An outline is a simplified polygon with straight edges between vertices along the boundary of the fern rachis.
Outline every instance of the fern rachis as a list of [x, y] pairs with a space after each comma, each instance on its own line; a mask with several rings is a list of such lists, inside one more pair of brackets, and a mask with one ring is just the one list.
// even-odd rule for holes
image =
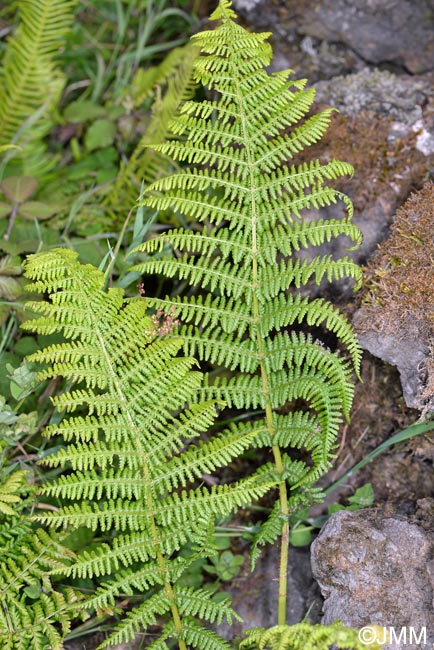
[[[327, 181], [352, 172], [351, 165], [338, 161], [292, 164], [297, 153], [321, 139], [330, 121], [331, 108], [298, 124], [313, 102], [314, 90], [304, 90], [305, 82], [288, 80], [288, 70], [270, 75], [263, 69], [270, 63], [271, 53], [266, 34], [250, 34], [234, 22], [235, 15], [228, 0], [222, 0], [211, 18], [220, 21], [219, 28], [193, 36], [202, 51], [195, 64], [196, 80], [213, 91], [217, 98], [200, 103], [187, 100], [171, 127], [176, 139], [155, 148], [188, 165], [182, 172], [154, 182], [145, 192], [143, 203], [156, 210], [174, 209], [205, 225], [201, 231], [192, 233], [182, 229], [171, 231], [138, 247], [143, 253], [162, 252], [136, 266], [134, 270], [182, 279], [197, 290], [193, 297], [151, 299], [156, 308], [171, 306], [183, 323], [184, 350], [231, 372], [200, 389], [201, 397], [215, 396], [238, 408], [259, 408], [264, 414], [254, 420], [258, 441], [269, 440], [279, 484], [279, 506], [257, 542], [272, 541], [282, 534], [279, 597], [279, 625], [285, 623], [287, 555], [290, 511], [308, 500], [314, 482], [329, 468], [342, 415], [348, 418], [352, 400], [351, 365], [344, 357], [332, 352], [319, 341], [293, 327], [303, 325], [327, 328], [348, 350], [353, 366], [358, 373], [361, 353], [355, 336], [347, 320], [325, 300], [303, 298], [296, 292], [311, 280], [318, 284], [350, 276], [358, 287], [361, 281], [361, 270], [347, 257], [335, 261], [331, 256], [319, 256], [307, 261], [297, 258], [297, 251], [319, 245], [338, 236], [347, 236], [355, 248], [361, 241], [360, 231], [351, 223], [352, 209], [350, 199], [328, 186]], [[347, 212], [345, 218], [305, 222], [302, 210], [332, 205], [342, 200]], [[289, 407], [295, 400], [303, 400], [309, 405], [301, 420]], [[305, 450], [311, 458], [308, 462], [293, 459], [285, 448]], [[295, 330], [289, 335], [279, 330], [290, 325]], [[238, 430], [247, 430], [250, 425], [240, 424]], [[167, 253], [167, 243], [177, 254]]]

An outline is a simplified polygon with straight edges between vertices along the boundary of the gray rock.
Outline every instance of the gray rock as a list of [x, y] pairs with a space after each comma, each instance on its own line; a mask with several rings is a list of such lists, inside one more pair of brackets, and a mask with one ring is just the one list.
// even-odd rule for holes
[[237, 11], [244, 12], [249, 12], [254, 10], [261, 4], [261, 0], [236, 0], [235, 5]]
[[409, 127], [421, 120], [423, 112], [422, 107], [434, 93], [431, 84], [423, 78], [414, 78], [407, 76], [399, 76], [388, 71], [373, 70], [366, 68], [356, 73], [333, 78], [332, 80], [318, 82], [315, 86], [317, 92], [316, 101], [330, 104], [338, 109], [346, 115], [355, 116], [365, 109], [372, 111], [377, 114], [384, 115], [405, 126]]
[[[434, 636], [433, 590], [434, 584], [434, 534], [405, 519], [387, 516], [379, 510], [371, 509], [355, 512], [341, 511], [332, 515], [312, 545], [312, 568], [325, 600], [323, 610], [324, 614], [322, 622], [326, 625], [339, 618], [347, 625], [358, 628], [373, 625], [394, 629], [395, 635], [382, 647], [386, 650], [413, 650], [432, 647]], [[425, 641], [422, 630], [426, 630], [426, 645], [414, 641]], [[416, 634], [410, 638], [412, 628]], [[404, 629], [407, 636], [404, 643]]]
[[374, 64], [385, 62], [405, 67], [410, 73], [416, 74], [434, 69], [434, 7], [430, 0], [321, 0], [306, 11], [298, 28], [299, 32], [324, 40], [344, 43], [367, 62]]
[[[284, 67], [294, 67], [311, 79], [328, 78], [346, 71], [357, 70], [361, 63], [372, 66], [381, 65], [407, 70], [412, 75], [434, 70], [434, 8], [432, 0], [302, 0], [234, 0], [234, 9], [256, 29], [271, 31], [275, 36], [274, 41], [279, 51], [288, 60]], [[303, 41], [305, 51], [299, 57], [300, 45]], [[327, 71], [327, 63], [332, 63], [333, 72]]]
[[[427, 397], [423, 397], [426, 377], [426, 361], [430, 352], [428, 342], [421, 335], [416, 322], [412, 323], [415, 327], [411, 328], [410, 322], [404, 330], [405, 336], [396, 333], [390, 334], [374, 330], [365, 331], [358, 327], [359, 318], [363, 316], [363, 309], [354, 314], [353, 323], [356, 329], [361, 346], [376, 357], [393, 365], [399, 370], [404, 399], [408, 407], [422, 410], [427, 405], [423, 403]], [[413, 335], [409, 332], [413, 329]]]

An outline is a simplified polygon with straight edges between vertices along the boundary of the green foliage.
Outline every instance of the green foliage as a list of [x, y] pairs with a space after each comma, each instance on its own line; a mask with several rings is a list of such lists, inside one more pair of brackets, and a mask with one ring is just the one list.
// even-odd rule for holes
[[[194, 359], [177, 356], [182, 344], [179, 338], [162, 339], [152, 319], [147, 314], [147, 303], [142, 297], [126, 301], [122, 289], [114, 288], [104, 291], [105, 276], [92, 266], [78, 264], [75, 252], [60, 249], [28, 257], [25, 274], [33, 282], [29, 290], [49, 295], [49, 299], [28, 304], [40, 318], [23, 323], [26, 330], [43, 334], [61, 333], [65, 341], [36, 352], [28, 358], [46, 366], [39, 374], [40, 379], [66, 378], [70, 387], [53, 398], [53, 403], [66, 417], [47, 426], [45, 435], [65, 441], [59, 450], [43, 459], [45, 465], [70, 469], [42, 488], [45, 498], [60, 500], [59, 511], [38, 515], [38, 521], [51, 526], [74, 528], [84, 526], [111, 536], [105, 542], [79, 554], [77, 560], [61, 572], [74, 578], [108, 577], [84, 606], [98, 611], [116, 608], [116, 595], [138, 591], [146, 595], [145, 600], [124, 617], [114, 634], [102, 646], [129, 641], [140, 628], [146, 629], [162, 616], [172, 615], [172, 622], [162, 630], [162, 639], [176, 637], [181, 650], [188, 645], [200, 648], [203, 638], [211, 638], [209, 648], [227, 648], [226, 644], [200, 625], [195, 619], [220, 620], [223, 615], [230, 620], [232, 613], [227, 603], [215, 603], [207, 591], [177, 585], [177, 581], [192, 561], [216, 553], [210, 538], [215, 515], [227, 515], [264, 494], [273, 484], [273, 478], [263, 468], [256, 474], [235, 484], [185, 489], [187, 485], [217, 467], [224, 466], [250, 444], [253, 434], [228, 432], [208, 441], [197, 440], [215, 419], [215, 403], [210, 400], [198, 403], [193, 399], [202, 384], [202, 374], [192, 370]], [[188, 543], [195, 543], [195, 555], [184, 557], [175, 554]], [[154, 647], [167, 648], [160, 640]]]
[[354, 495], [348, 497], [348, 505], [336, 504], [330, 504], [328, 507], [328, 515], [341, 510], [346, 510], [353, 511], [362, 509], [373, 506], [374, 500], [374, 492], [371, 484], [368, 483], [356, 489]]
[[0, 72], [0, 145], [12, 143], [23, 145], [24, 155], [18, 157], [23, 175], [40, 175], [48, 171], [53, 165], [53, 161], [45, 156], [42, 140], [51, 126], [50, 114], [57, 103], [63, 88], [65, 80], [56, 63], [55, 58], [71, 25], [73, 17], [74, 0], [29, 0], [19, 3], [20, 23], [14, 35], [10, 38], [4, 55]]
[[[247, 423], [232, 425], [234, 435], [251, 434], [259, 447], [272, 447], [275, 472], [280, 479], [280, 500], [258, 543], [274, 541], [287, 526], [289, 513], [315, 496], [311, 486], [329, 467], [343, 414], [348, 419], [353, 395], [352, 370], [359, 371], [361, 352], [351, 326], [341, 313], [324, 299], [304, 297], [309, 280], [319, 285], [346, 277], [354, 279], [357, 288], [361, 283], [361, 271], [350, 258], [334, 259], [329, 255], [318, 255], [306, 260], [299, 256], [300, 252], [345, 235], [355, 247], [362, 241], [359, 229], [351, 223], [352, 205], [348, 198], [327, 185], [328, 181], [353, 172], [350, 165], [336, 160], [296, 164], [296, 154], [320, 140], [328, 125], [332, 109], [307, 117], [314, 98], [314, 89], [304, 90], [305, 81], [289, 81], [289, 70], [269, 75], [265, 69], [272, 57], [267, 34], [251, 34], [232, 21], [235, 16], [228, 1], [222, 0], [211, 18], [221, 22], [217, 29], [193, 36], [202, 53], [195, 63], [193, 76], [213, 93], [213, 98], [202, 102], [186, 101], [170, 128], [178, 138], [154, 147], [157, 151], [186, 163], [188, 167], [147, 187], [142, 204], [157, 210], [176, 209], [187, 219], [194, 219], [204, 226], [192, 232], [179, 227], [144, 243], [138, 250], [155, 255], [134, 268], [140, 272], [177, 278], [194, 289], [188, 296], [149, 300], [159, 309], [172, 309], [183, 324], [184, 351], [226, 372], [207, 382], [201, 392], [203, 398], [215, 397], [238, 409], [256, 409], [262, 413]], [[333, 205], [340, 201], [347, 210], [343, 219], [305, 220], [303, 210]], [[328, 336], [341, 342], [351, 360], [328, 348]], [[294, 410], [293, 403], [307, 405], [303, 410]], [[306, 328], [314, 328], [314, 334], [306, 333]]]
[[222, 581], [229, 581], [237, 575], [239, 574], [241, 565], [244, 563], [244, 556], [240, 555], [235, 555], [229, 550], [227, 550], [222, 552], [217, 558], [211, 558], [211, 564], [205, 566], [204, 568], [207, 572], [212, 574]]
[[[50, 576], [51, 572], [65, 566], [74, 556], [61, 543], [42, 529], [34, 531], [25, 510], [32, 502], [31, 494], [33, 490], [27, 483], [27, 472], [17, 468], [17, 463], [8, 463], [3, 455], [0, 461], [0, 645], [3, 650], [45, 650], [49, 647], [53, 650], [61, 650], [63, 646], [63, 639], [70, 629], [71, 610], [79, 598], [70, 587], [62, 592], [56, 589]], [[6, 445], [2, 440], [1, 446], [3, 453]]]
[[64, 566], [69, 552], [56, 540], [41, 529], [33, 532], [28, 521], [14, 517], [9, 520], [0, 522], [0, 547], [2, 560], [0, 566], [0, 644], [3, 650], [45, 650], [49, 647], [53, 650], [61, 650], [63, 646], [63, 639], [70, 629], [71, 611], [78, 599], [76, 594], [69, 588], [63, 593], [54, 588], [50, 573]]
[[198, 50], [190, 43], [182, 48], [176, 48], [166, 56], [162, 63], [145, 70], [139, 68], [133, 80], [130, 94], [124, 100], [129, 103], [129, 111], [137, 110], [147, 100], [152, 99], [152, 112], [145, 132], [126, 162], [121, 164], [117, 177], [109, 192], [104, 198], [103, 204], [112, 217], [118, 220], [125, 208], [134, 206], [139, 196], [142, 183], [148, 184], [162, 176], [167, 175], [172, 165], [170, 159], [150, 146], [165, 141], [170, 135], [169, 126], [181, 103], [191, 98], [195, 87], [192, 78], [193, 63]]
[[20, 497], [17, 493], [26, 481], [26, 472], [22, 470], [17, 470], [6, 477], [2, 484], [0, 482], [0, 514], [13, 516], [17, 511], [10, 504], [16, 504], [20, 502]]
[[[313, 484], [329, 467], [342, 417], [349, 417], [353, 391], [350, 373], [359, 369], [360, 351], [349, 323], [323, 298], [308, 298], [309, 284], [351, 278], [360, 285], [360, 271], [348, 257], [310, 256], [310, 250], [343, 235], [355, 248], [362, 237], [353, 223], [350, 199], [328, 186], [328, 182], [353, 171], [349, 164], [334, 160], [297, 164], [297, 154], [320, 139], [328, 126], [331, 110], [308, 116], [315, 94], [301, 81], [289, 81], [289, 70], [270, 75], [264, 70], [272, 58], [266, 35], [250, 34], [235, 24], [230, 2], [222, 0], [212, 18], [221, 21], [216, 31], [196, 34], [191, 45], [173, 51], [155, 66], [140, 69], [139, 64], [170, 46], [167, 42], [148, 43], [156, 24], [185, 18], [184, 12], [161, 1], [146, 3], [146, 18], [135, 18], [134, 3], [92, 2], [78, 10], [96, 25], [78, 22], [70, 30], [73, 2], [19, 0], [21, 24], [5, 49], [0, 107], [2, 142], [20, 142], [25, 153], [8, 150], [6, 176], [1, 182], [0, 218], [9, 217], [0, 265], [0, 294], [8, 303], [22, 295], [19, 254], [66, 239], [77, 225], [95, 238], [67, 242], [99, 265], [103, 224], [122, 222], [148, 182], [132, 234], [135, 244], [151, 228], [154, 217], [177, 224], [196, 221], [192, 232], [178, 227], [139, 247], [146, 260], [121, 280], [128, 287], [143, 272], [180, 280], [189, 296], [127, 299], [122, 289], [112, 288], [113, 274], [127, 272], [121, 245], [127, 221], [113, 253], [109, 244], [107, 273], [77, 263], [77, 253], [59, 249], [29, 257], [25, 271], [40, 299], [29, 304], [38, 318], [25, 323], [25, 329], [40, 336], [17, 341], [32, 355], [20, 365], [20, 356], [6, 351], [0, 361], [7, 397], [0, 399], [0, 431], [10, 456], [24, 451], [19, 463], [9, 463], [0, 475], [0, 645], [11, 650], [60, 649], [72, 617], [84, 610], [104, 616], [117, 615], [121, 623], [101, 647], [130, 641], [137, 632], [159, 625], [161, 634], [147, 646], [154, 650], [185, 649], [222, 650], [230, 647], [205, 625], [234, 617], [228, 601], [214, 596], [199, 570], [226, 581], [238, 573], [243, 558], [226, 549], [220, 555], [213, 530], [215, 517], [228, 516], [277, 487], [280, 496], [256, 537], [252, 552], [253, 565], [263, 545], [282, 539], [281, 582], [286, 584], [285, 558], [291, 525], [300, 532], [298, 510], [319, 496]], [[355, 633], [340, 626], [314, 627], [303, 624], [251, 631], [242, 648], [325, 650], [331, 643], [359, 650]], [[236, 483], [203, 488], [202, 476], [226, 466], [248, 449], [272, 448], [272, 460]], [[22, 512], [28, 506], [26, 479], [29, 440], [42, 463], [35, 483], [46, 473], [36, 520], [56, 531], [35, 530]], [[44, 153], [44, 144], [68, 72], [71, 85], [66, 89], [61, 128], [70, 142], [58, 170]], [[237, 419], [211, 438], [208, 430], [224, 401], [233, 409], [248, 409], [250, 418]], [[343, 219], [305, 219], [306, 211], [340, 203], [347, 209]], [[78, 602], [76, 592], [54, 586], [61, 582], [97, 587], [85, 602]], [[191, 101], [196, 82], [209, 88], [206, 101]], [[203, 381], [191, 354], [216, 371]], [[104, 44], [108, 17], [116, 38], [113, 50]], [[52, 412], [36, 403], [43, 390], [43, 397], [54, 393]], [[55, 61], [67, 35], [63, 73]], [[63, 228], [62, 235], [40, 223], [60, 213], [49, 225]], [[14, 314], [1, 327], [7, 341]], [[285, 603], [279, 601], [279, 623], [284, 620]], [[35, 391], [35, 365], [42, 366]], [[49, 170], [52, 184], [40, 183]], [[84, 46], [87, 28], [93, 45]], [[76, 90], [91, 83], [77, 100]], [[39, 431], [49, 421], [42, 442]], [[130, 36], [137, 27], [137, 44]]]
[[[260, 628], [255, 628], [249, 631], [246, 639], [241, 642], [239, 650], [328, 650], [332, 646], [341, 650], [366, 650], [366, 645], [359, 640], [358, 631], [347, 627], [338, 621], [330, 625], [312, 625], [303, 622], [292, 626], [276, 626], [267, 630]], [[375, 643], [368, 646], [374, 650], [379, 650], [381, 646]]]
[[139, 69], [146, 67], [151, 61], [161, 61], [165, 52], [170, 51], [183, 44], [188, 38], [187, 32], [190, 26], [196, 22], [195, 14], [186, 10], [189, 3], [185, 0], [157, 0], [133, 2], [118, 0], [92, 0], [78, 5], [77, 19], [69, 39], [63, 59], [72, 64], [70, 74], [73, 84], [87, 78], [90, 82], [90, 91], [86, 94], [92, 102], [99, 103], [109, 95], [117, 101], [134, 83], [134, 78]]

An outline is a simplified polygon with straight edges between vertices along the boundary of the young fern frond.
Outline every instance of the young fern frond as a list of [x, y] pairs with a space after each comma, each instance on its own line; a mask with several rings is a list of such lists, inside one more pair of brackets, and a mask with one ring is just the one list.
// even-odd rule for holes
[[[158, 622], [161, 617], [172, 617], [171, 638], [177, 640], [180, 650], [186, 650], [187, 631], [182, 620], [193, 617], [205, 636], [208, 632], [197, 619], [214, 620], [218, 609], [208, 593], [187, 591], [176, 583], [191, 561], [175, 555], [187, 543], [194, 544], [200, 557], [215, 553], [210, 535], [215, 515], [227, 515], [261, 496], [276, 483], [271, 471], [259, 471], [253, 476], [232, 485], [184, 488], [204, 473], [226, 464], [251, 445], [254, 433], [247, 431], [228, 435], [226, 446], [221, 438], [200, 441], [199, 437], [214, 422], [216, 403], [209, 400], [186, 407], [201, 388], [202, 375], [193, 369], [194, 359], [177, 356], [183, 341], [178, 338], [162, 339], [147, 312], [147, 303], [142, 297], [126, 301], [122, 289], [104, 290], [104, 275], [92, 266], [78, 264], [75, 252], [61, 249], [28, 257], [25, 270], [26, 276], [33, 281], [29, 289], [49, 296], [48, 300], [31, 302], [28, 306], [40, 317], [23, 325], [30, 332], [61, 333], [66, 341], [34, 353], [29, 359], [47, 366], [40, 374], [41, 378], [67, 377], [71, 388], [53, 398], [54, 405], [67, 413], [62, 421], [47, 426], [45, 435], [62, 437], [66, 445], [43, 460], [49, 467], [65, 467], [68, 471], [41, 489], [42, 496], [58, 499], [62, 505], [58, 511], [38, 515], [37, 520], [56, 528], [86, 526], [95, 531], [110, 532], [110, 541], [83, 552], [61, 573], [82, 578], [107, 577], [94, 596], [84, 604], [89, 608], [114, 607], [119, 593], [143, 593], [146, 599], [124, 618], [115, 632], [101, 647], [131, 640], [136, 632]], [[215, 640], [215, 648], [222, 650], [228, 647], [222, 640]], [[230, 619], [230, 608], [219, 606], [219, 611]]]
[[47, 172], [53, 166], [53, 161], [46, 157], [43, 139], [51, 125], [49, 116], [60, 97], [64, 84], [64, 78], [56, 65], [55, 58], [72, 23], [76, 0], [27, 0], [18, 3], [20, 22], [15, 34], [9, 39], [0, 70], [0, 144], [20, 144], [24, 149], [24, 154], [17, 157], [20, 161], [22, 174], [37, 176]]
[[[298, 253], [342, 236], [348, 238], [350, 250], [360, 245], [361, 233], [351, 222], [352, 206], [350, 199], [328, 185], [328, 181], [353, 173], [350, 164], [334, 160], [324, 164], [319, 161], [297, 164], [296, 154], [320, 140], [328, 127], [332, 108], [306, 118], [315, 96], [314, 89], [304, 90], [305, 81], [290, 81], [289, 71], [267, 74], [272, 53], [265, 34], [250, 33], [234, 22], [235, 15], [228, 0], [222, 0], [211, 18], [220, 22], [216, 30], [198, 33], [192, 38], [202, 49], [194, 67], [196, 80], [213, 91], [214, 99], [203, 102], [186, 101], [171, 128], [178, 139], [156, 146], [156, 150], [188, 165], [180, 172], [157, 181], [146, 189], [142, 204], [158, 210], [174, 209], [204, 225], [200, 231], [173, 230], [143, 244], [137, 249], [145, 253], [159, 252], [133, 268], [141, 272], [180, 279], [195, 289], [192, 296], [149, 300], [156, 308], [171, 307], [183, 324], [180, 330], [186, 352], [227, 370], [222, 378], [218, 376], [199, 389], [200, 399], [218, 398], [239, 409], [260, 409], [263, 414], [254, 423], [261, 430], [256, 443], [271, 445], [276, 475], [280, 476], [278, 517], [282, 520], [282, 554], [280, 572], [279, 624], [285, 622], [286, 561], [289, 512], [314, 495], [313, 483], [329, 468], [343, 414], [348, 419], [353, 395], [351, 373], [360, 371], [361, 350], [349, 322], [324, 299], [301, 297], [308, 282], [320, 283], [352, 278], [356, 289], [362, 281], [361, 271], [348, 256], [338, 260], [327, 254], [303, 260]], [[347, 213], [342, 219], [305, 220], [304, 210], [331, 206], [340, 202]], [[329, 330], [345, 349], [351, 360], [329, 349], [320, 330]], [[305, 403], [306, 420], [292, 413], [292, 402]], [[300, 460], [291, 460], [285, 449], [297, 449]], [[304, 327], [314, 327], [315, 337], [299, 332]], [[276, 521], [272, 521], [273, 534], [267, 532], [262, 539], [275, 538]], [[289, 335], [280, 331], [289, 325], [294, 331]]]

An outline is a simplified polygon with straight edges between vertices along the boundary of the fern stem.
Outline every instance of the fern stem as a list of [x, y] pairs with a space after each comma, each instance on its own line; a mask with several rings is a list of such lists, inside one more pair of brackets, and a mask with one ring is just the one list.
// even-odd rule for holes
[[[286, 480], [282, 480], [279, 484], [279, 494], [280, 510], [281, 514], [284, 519], [281, 536], [280, 562], [279, 573], [278, 602], [278, 625], [286, 625], [287, 596], [288, 551], [289, 543], [289, 525], [288, 518], [289, 514], [287, 489]], [[262, 387], [266, 402], [265, 404], [267, 428], [271, 439], [274, 433], [273, 418], [270, 396], [268, 385], [268, 374], [263, 361], [260, 365], [261, 373]], [[283, 474], [284, 469], [282, 460], [281, 451], [278, 445], [272, 445], [272, 451], [276, 470], [279, 475]], [[262, 338], [258, 329], [257, 337], [258, 347], [261, 352], [262, 349]], [[256, 299], [253, 300], [253, 309], [258, 304]]]
[[[256, 182], [250, 137], [248, 131], [246, 121], [246, 111], [238, 79], [238, 71], [234, 68], [233, 77], [237, 91], [237, 100], [249, 170], [251, 195], [252, 257], [252, 285], [253, 291], [252, 310], [253, 322], [252, 329], [256, 330], [257, 347], [260, 366], [262, 389], [267, 428], [271, 441], [275, 432], [273, 421], [273, 416], [268, 375], [268, 370], [264, 361], [265, 357], [264, 340], [260, 326], [260, 312], [257, 292], [258, 280], [258, 263], [257, 259], [258, 251], [257, 215]], [[287, 593], [288, 549], [289, 540], [288, 503], [286, 480], [282, 480], [279, 484], [279, 491], [280, 511], [284, 521], [281, 537], [278, 601], [278, 625], [286, 625]], [[272, 451], [277, 474], [282, 476], [284, 471], [281, 453], [279, 446], [273, 444]], [[237, 59], [235, 51], [232, 59], [229, 55], [229, 61]]]

